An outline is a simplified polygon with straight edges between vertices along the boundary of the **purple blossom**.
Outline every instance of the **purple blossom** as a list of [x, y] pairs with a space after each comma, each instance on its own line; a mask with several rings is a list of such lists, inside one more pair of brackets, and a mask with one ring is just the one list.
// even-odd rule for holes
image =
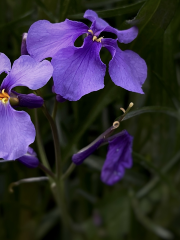
[[[117, 85], [127, 90], [139, 93], [143, 93], [142, 86], [147, 76], [147, 67], [145, 61], [136, 53], [130, 50], [122, 51], [118, 46], [117, 41], [127, 44], [134, 40], [138, 34], [138, 29], [134, 26], [129, 29], [120, 31], [110, 26], [107, 22], [102, 19], [92, 10], [87, 10], [83, 16], [93, 22], [90, 28], [86, 25], [82, 23], [66, 19], [64, 22], [53, 24], [45, 20], [41, 20], [34, 23], [30, 28], [28, 32], [27, 43], [27, 48], [30, 55], [38, 61], [48, 57], [52, 57], [52, 64], [54, 68], [53, 76], [55, 93], [59, 94], [64, 98], [73, 101], [79, 100], [84, 95], [97, 90], [104, 88], [104, 78], [106, 70], [106, 65], [101, 60], [99, 54], [102, 47], [105, 47], [111, 53], [112, 58], [109, 64], [109, 73], [113, 82]], [[74, 43], [77, 38], [86, 32], [86, 35], [83, 45], [80, 47], [75, 47]], [[113, 39], [100, 37], [100, 35], [103, 31], [113, 33], [117, 35], [117, 39]]]
[[30, 147], [28, 147], [27, 153], [21, 157], [16, 160], [20, 162], [21, 162], [21, 163], [30, 168], [34, 168], [38, 167], [39, 163], [39, 161], [37, 157], [37, 155], [34, 150]]
[[125, 171], [125, 168], [129, 168], [132, 167], [132, 158], [131, 154], [132, 150], [132, 145], [133, 137], [125, 130], [123, 130], [123, 131], [107, 139], [101, 138], [80, 151], [72, 156], [72, 161], [77, 165], [81, 164], [86, 158], [90, 155], [103, 143], [108, 141], [109, 145], [107, 154], [106, 159], [102, 168], [101, 175], [101, 180], [108, 185], [112, 185], [121, 180], [124, 175]]
[[41, 96], [36, 96], [36, 95], [32, 93], [30, 94], [24, 94], [18, 93], [12, 90], [11, 93], [10, 97], [10, 101], [11, 103], [11, 99], [16, 99], [18, 100], [18, 104], [13, 107], [19, 106], [17, 107], [27, 107], [31, 109], [36, 108], [38, 108], [42, 106], [44, 102], [43, 98], [39, 97]]
[[28, 33], [27, 35], [27, 33], [23, 33], [22, 37], [21, 48], [21, 55], [29, 55], [28, 51], [27, 50], [27, 45], [26, 42]]
[[[17, 86], [25, 86], [33, 90], [39, 89], [45, 85], [48, 81], [52, 75], [53, 69], [50, 63], [47, 61], [38, 62], [29, 56], [25, 55], [21, 56], [16, 60], [11, 69], [11, 64], [9, 58], [4, 54], [0, 52], [0, 74], [6, 71], [7, 75], [4, 79], [0, 87], [0, 147], [0, 158], [7, 160], [14, 160], [20, 158], [28, 152], [28, 148], [30, 144], [34, 142], [35, 136], [35, 129], [30, 117], [26, 112], [22, 111], [16, 111], [11, 105], [11, 100], [15, 99], [15, 94], [12, 89]], [[31, 94], [31, 101], [33, 97]], [[37, 96], [33, 96], [37, 99]], [[21, 100], [18, 102], [22, 102]]]
[[[56, 96], [56, 100], [61, 103], [65, 102], [67, 100], [60, 95], [58, 93]], [[54, 88], [54, 84], [52, 87], [52, 92], [55, 93]]]
[[100, 139], [93, 144], [93, 142], [89, 147], [89, 145], [81, 150], [77, 153], [72, 156], [72, 161], [77, 165], [79, 165], [89, 156], [104, 142], [103, 138]]
[[108, 151], [105, 162], [102, 168], [101, 175], [101, 180], [105, 183], [109, 185], [113, 185], [114, 184], [123, 178], [125, 172], [125, 168], [131, 168], [132, 166], [132, 158], [131, 154], [132, 150], [132, 144], [133, 138], [130, 134], [129, 136], [128, 132], [125, 130], [121, 132], [108, 139], [109, 144]]

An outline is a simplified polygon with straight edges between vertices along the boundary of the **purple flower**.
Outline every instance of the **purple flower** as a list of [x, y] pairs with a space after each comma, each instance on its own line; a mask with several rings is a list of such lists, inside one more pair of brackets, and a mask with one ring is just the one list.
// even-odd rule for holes
[[42, 106], [44, 102], [43, 98], [39, 97], [41, 96], [35, 96], [37, 95], [30, 93], [32, 94], [24, 94], [18, 93], [12, 90], [10, 96], [10, 103], [17, 99], [18, 103], [13, 107], [19, 106], [17, 107], [27, 107], [31, 109], [36, 108], [38, 108]]
[[133, 138], [130, 134], [129, 136], [128, 132], [125, 130], [108, 139], [109, 144], [108, 151], [105, 162], [102, 168], [101, 175], [101, 180], [105, 183], [109, 185], [113, 185], [114, 184], [123, 178], [125, 172], [125, 168], [131, 168], [132, 166], [132, 158], [131, 154], [132, 150], [132, 144]]
[[94, 143], [93, 143], [82, 149], [77, 153], [72, 156], [72, 161], [77, 165], [79, 165], [89, 156], [104, 142], [104, 139], [102, 138], [100, 139]]
[[104, 142], [108, 141], [109, 144], [108, 151], [105, 162], [102, 168], [101, 175], [101, 180], [108, 185], [112, 185], [121, 180], [124, 175], [125, 171], [125, 168], [129, 168], [132, 167], [132, 158], [131, 154], [132, 150], [132, 145], [133, 137], [125, 130], [123, 130], [123, 131], [107, 139], [101, 138], [80, 151], [72, 156], [72, 161], [77, 165], [81, 164], [86, 158], [90, 155]]
[[[28, 148], [30, 144], [34, 142], [35, 136], [35, 129], [30, 117], [26, 112], [22, 111], [17, 111], [12, 107], [10, 103], [14, 101], [14, 98], [21, 103], [16, 96], [15, 92], [12, 91], [12, 88], [19, 86], [25, 86], [33, 90], [39, 89], [45, 85], [48, 81], [52, 75], [53, 69], [50, 63], [47, 61], [38, 62], [29, 56], [25, 55], [21, 56], [16, 60], [11, 69], [11, 64], [9, 58], [4, 54], [0, 52], [0, 74], [5, 71], [7, 75], [4, 79], [0, 87], [0, 158], [7, 160], [14, 160], [20, 158], [28, 152]], [[31, 101], [33, 97], [31, 94]], [[37, 99], [37, 96], [33, 96]], [[27, 104], [27, 98], [26, 100], [26, 106]]]
[[[60, 95], [58, 93], [56, 96], [56, 100], [61, 103], [65, 102], [67, 100]], [[52, 87], [52, 92], [55, 93], [54, 88], [54, 84]]]
[[34, 168], [38, 167], [39, 163], [39, 161], [37, 157], [37, 155], [34, 150], [30, 147], [28, 147], [27, 153], [21, 157], [16, 160], [18, 161], [30, 168]]
[[[106, 68], [105, 64], [101, 60], [99, 54], [102, 47], [104, 47], [109, 50], [112, 56], [112, 59], [109, 64], [109, 73], [113, 82], [118, 86], [125, 88], [127, 90], [139, 93], [143, 93], [142, 88], [141, 88], [147, 76], [147, 67], [145, 62], [139, 55], [134, 52], [129, 50], [123, 51], [119, 49], [117, 41], [127, 44], [134, 40], [138, 36], [138, 31], [137, 27], [132, 27], [129, 29], [120, 31], [110, 26], [107, 22], [102, 19], [92, 10], [87, 10], [83, 16], [93, 22], [90, 28], [84, 24], [79, 22], [71, 21], [67, 19], [63, 22], [53, 24], [45, 20], [35, 22], [29, 29], [27, 40], [27, 48], [30, 55], [37, 60], [41, 60], [48, 57], [52, 57], [52, 64], [54, 68], [53, 78], [54, 82], [55, 92], [64, 98], [73, 101], [79, 100], [82, 96], [91, 92], [104, 88], [104, 79]], [[74, 43], [77, 38], [86, 32], [86, 36], [83, 45], [80, 47], [75, 47]], [[113, 33], [117, 35], [117, 39], [113, 39], [100, 37], [100, 35], [103, 31]]]
[[26, 42], [28, 33], [27, 35], [27, 33], [23, 33], [22, 37], [21, 48], [21, 55], [29, 55], [28, 51], [27, 50], [27, 45]]

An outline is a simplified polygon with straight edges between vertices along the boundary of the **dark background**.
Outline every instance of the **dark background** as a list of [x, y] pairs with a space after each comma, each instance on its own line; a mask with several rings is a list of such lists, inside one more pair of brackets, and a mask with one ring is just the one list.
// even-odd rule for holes
[[[134, 102], [134, 106], [128, 117], [127, 121], [122, 121], [119, 131], [125, 129], [134, 137], [133, 150], [134, 163], [132, 168], [126, 171], [125, 178], [112, 187], [107, 186], [100, 181], [100, 172], [107, 153], [107, 146], [101, 147], [81, 165], [77, 167], [65, 183], [68, 211], [73, 220], [74, 229], [69, 239], [62, 236], [62, 226], [58, 211], [48, 182], [28, 183], [14, 188], [14, 193], [10, 193], [8, 189], [10, 184], [21, 179], [45, 175], [38, 169], [29, 169], [17, 162], [0, 163], [0, 240], [54, 240], [58, 239], [89, 240], [109, 239], [114, 240], [139, 240], [180, 239], [180, 99], [179, 95], [180, 75], [180, 7], [178, 0], [148, 0], [144, 1], [116, 0], [96, 0], [92, 1], [72, 0], [15, 0], [0, 0], [0, 51], [6, 54], [12, 62], [20, 56], [21, 39], [23, 32], [27, 32], [32, 23], [40, 19], [46, 19], [52, 22], [62, 21], [66, 18], [91, 24], [83, 18], [83, 12], [88, 9], [94, 10], [112, 26], [119, 29], [125, 29], [135, 24], [139, 29], [139, 36], [129, 45], [119, 45], [123, 50], [130, 49], [138, 53], [148, 64], [148, 77], [143, 87], [144, 95], [129, 92], [119, 87], [115, 86], [106, 71], [105, 89], [87, 95], [77, 102], [65, 102], [58, 105], [57, 120], [58, 130], [60, 138], [64, 171], [70, 165], [72, 154], [87, 145], [112, 125], [113, 121], [121, 114], [120, 107], [127, 108], [130, 102]], [[41, 134], [50, 165], [54, 167], [54, 151], [52, 137], [48, 123], [40, 108], [38, 114]], [[50, 91], [54, 81], [50, 81], [42, 90], [42, 94], [51, 113], [54, 101], [54, 94]], [[101, 49], [101, 60], [108, 64], [111, 57], [107, 50]], [[34, 110], [28, 110], [28, 111], [34, 123]], [[82, 43], [81, 37], [74, 43], [79, 47]], [[19, 88], [19, 92], [31, 92], [27, 89]], [[38, 154], [36, 142], [32, 145]], [[108, 33], [108, 37], [116, 37]], [[5, 75], [1, 74], [1, 81]]]

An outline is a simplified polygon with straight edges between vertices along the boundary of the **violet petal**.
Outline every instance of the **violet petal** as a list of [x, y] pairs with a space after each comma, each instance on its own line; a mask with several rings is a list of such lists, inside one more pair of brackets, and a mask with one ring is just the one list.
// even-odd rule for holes
[[11, 89], [17, 86], [26, 86], [32, 90], [36, 90], [44, 86], [48, 81], [51, 77], [53, 72], [53, 68], [50, 62], [46, 60], [42, 61], [43, 62], [38, 62], [31, 57], [27, 55], [22, 55], [15, 61], [9, 74], [4, 80], [1, 86], [1, 89], [5, 89], [7, 91], [5, 92], [10, 92]]
[[91, 27], [90, 27], [94, 34], [98, 36], [101, 32], [110, 32], [116, 34], [118, 38], [118, 41], [122, 43], [126, 43], [126, 44], [131, 42], [132, 41], [137, 37], [138, 33], [138, 28], [135, 26], [132, 27], [126, 30], [119, 30], [112, 27], [104, 20], [98, 17], [97, 13], [91, 10], [87, 10], [84, 15], [84, 18], [86, 18], [92, 22], [92, 23]]
[[[62, 102], [68, 101], [66, 99], [61, 96], [62, 95], [57, 94], [56, 96], [56, 100], [59, 102], [64, 103]], [[54, 88], [54, 84], [52, 87], [52, 92], [55, 93]]]
[[64, 103], [62, 102], [68, 101], [66, 99], [61, 96], [62, 95], [57, 94], [56, 96], [56, 100], [59, 102]]
[[93, 32], [96, 35], [100, 34], [105, 28], [109, 26], [109, 24], [104, 20], [98, 17], [97, 13], [91, 10], [86, 10], [85, 15], [84, 13], [84, 18], [85, 18], [91, 21], [92, 23], [91, 27], [90, 28]]
[[27, 40], [27, 36], [28, 34], [27, 33], [23, 33], [22, 37], [21, 48], [21, 55], [29, 55], [28, 51], [27, 50], [27, 46], [26, 42]]
[[118, 38], [118, 40], [120, 43], [124, 43], [126, 44], [131, 42], [137, 37], [138, 33], [138, 28], [135, 26], [132, 27], [128, 29], [124, 30], [119, 30], [114, 28], [110, 26], [108, 26], [102, 31], [109, 32], [116, 34]]
[[34, 168], [38, 167], [39, 163], [39, 161], [36, 154], [32, 148], [28, 147], [28, 150], [26, 154], [16, 160], [20, 162], [21, 162], [21, 163], [30, 168]]
[[83, 46], [79, 48], [73, 47], [69, 47], [61, 50], [56, 54], [52, 60], [52, 64], [54, 68], [53, 76], [54, 84], [54, 91], [58, 94], [62, 96], [62, 97], [71, 101], [75, 101], [79, 100], [82, 96], [91, 92], [96, 91], [104, 87], [104, 78], [106, 66], [101, 60], [99, 54], [102, 44], [92, 40], [92, 35], [85, 38]]
[[103, 46], [107, 48], [110, 52], [112, 56], [112, 59], [109, 64], [109, 73], [112, 80], [116, 85], [121, 87], [129, 91], [135, 92], [143, 94], [142, 85], [145, 81], [147, 77], [147, 66], [145, 61], [136, 53], [130, 50], [123, 51], [119, 48], [117, 44], [117, 40], [109, 39], [103, 39], [102, 42]]
[[27, 43], [27, 47], [28, 51], [32, 57], [39, 61], [40, 61], [48, 57], [52, 57], [61, 49], [69, 46], [73, 46], [76, 39], [81, 35], [87, 32], [89, 28], [84, 23], [73, 21], [67, 19], [63, 22], [59, 23], [50, 23], [49, 21], [43, 20], [38, 21], [31, 25], [31, 26], [28, 32]]
[[11, 69], [11, 63], [9, 59], [4, 53], [0, 53], [0, 75], [3, 71], [4, 72], [8, 73]]
[[15, 105], [21, 107], [26, 107], [31, 109], [36, 108], [38, 108], [42, 106], [44, 102], [43, 98], [41, 98], [41, 97], [31, 93], [32, 94], [24, 94], [18, 93], [14, 91], [11, 92], [16, 96], [17, 96], [17, 97], [19, 101], [18, 105]]
[[132, 167], [132, 145], [133, 137], [125, 130], [123, 130], [123, 131], [109, 138], [109, 144], [107, 156], [101, 172], [101, 180], [108, 185], [112, 185], [119, 181], [124, 176], [125, 168], [129, 168]]
[[91, 144], [84, 148], [80, 151], [72, 156], [72, 161], [77, 165], [79, 165], [90, 155], [103, 143], [104, 139], [100, 139], [96, 142], [94, 143], [96, 144]]
[[14, 160], [22, 156], [27, 153], [28, 147], [30, 144], [34, 142], [35, 138], [35, 129], [33, 124], [31, 121], [30, 117], [26, 112], [22, 111], [17, 111], [12, 108], [8, 102], [5, 104], [0, 101], [0, 123], [1, 121], [0, 128], [0, 158], [2, 158], [6, 160]]

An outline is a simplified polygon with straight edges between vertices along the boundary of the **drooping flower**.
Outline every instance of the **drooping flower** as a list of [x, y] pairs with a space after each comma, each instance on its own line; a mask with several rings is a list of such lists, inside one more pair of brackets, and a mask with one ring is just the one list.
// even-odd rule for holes
[[28, 147], [27, 153], [21, 157], [16, 160], [20, 162], [21, 162], [21, 163], [30, 168], [34, 168], [38, 167], [39, 163], [39, 160], [38, 160], [36, 152], [30, 147]]
[[[109, 64], [109, 73], [113, 82], [117, 85], [127, 90], [139, 93], [143, 93], [142, 88], [141, 88], [147, 76], [147, 67], [145, 62], [139, 55], [134, 52], [129, 50], [123, 51], [118, 47], [117, 41], [127, 44], [134, 40], [138, 34], [138, 29], [134, 26], [129, 29], [120, 31], [110, 26], [107, 22], [102, 19], [92, 10], [87, 10], [83, 16], [93, 22], [90, 28], [81, 22], [71, 21], [67, 19], [63, 22], [53, 24], [45, 20], [41, 20], [34, 23], [30, 28], [28, 32], [27, 43], [27, 48], [30, 55], [38, 61], [48, 57], [52, 57], [52, 64], [54, 68], [53, 76], [55, 93], [59, 94], [64, 98], [73, 101], [79, 100], [82, 96], [91, 92], [104, 88], [104, 77], [106, 69], [105, 65], [101, 60], [99, 54], [102, 47], [104, 47], [109, 50], [112, 56], [112, 59]], [[74, 43], [77, 38], [84, 33], [87, 34], [81, 47], [75, 47]], [[117, 35], [117, 39], [113, 39], [100, 37], [100, 35], [103, 31], [113, 33]]]
[[108, 185], [112, 185], [121, 180], [124, 175], [125, 171], [125, 168], [130, 168], [132, 165], [132, 158], [131, 154], [132, 150], [132, 145], [133, 137], [125, 130], [123, 130], [123, 131], [113, 136], [106, 139], [102, 138], [99, 138], [99, 140], [89, 146], [88, 146], [72, 156], [72, 161], [77, 165], [81, 164], [84, 160], [96, 150], [102, 143], [107, 142], [109, 143], [108, 151], [107, 154], [106, 159], [102, 168], [101, 175], [101, 179], [104, 183]]
[[21, 48], [21, 55], [29, 55], [28, 51], [27, 50], [27, 45], [26, 42], [28, 33], [27, 35], [27, 33], [23, 33], [22, 37]]
[[[27, 153], [17, 159], [16, 160], [16, 161], [20, 162], [26, 166], [30, 168], [35, 168], [39, 166], [39, 160], [38, 160], [36, 152], [30, 147], [28, 147]], [[7, 162], [14, 161], [14, 160], [3, 160], [1, 161], [0, 162], [1, 163]]]
[[128, 132], [125, 130], [108, 139], [109, 144], [108, 151], [105, 162], [102, 168], [101, 175], [101, 180], [105, 183], [109, 185], [112, 185], [119, 181], [123, 177], [125, 172], [125, 168], [131, 168], [132, 166], [132, 158], [131, 154], [132, 150], [132, 144], [133, 138], [130, 134], [129, 136]]
[[[36, 95], [32, 94], [27, 95], [27, 97], [23, 96], [18, 96], [18, 94], [11, 89], [17, 86], [25, 86], [33, 90], [39, 89], [45, 85], [52, 76], [53, 68], [50, 63], [51, 62], [46, 61], [38, 62], [29, 56], [24, 55], [20, 57], [16, 60], [11, 69], [11, 64], [9, 58], [4, 54], [0, 52], [0, 75], [3, 71], [7, 73], [7, 75], [4, 79], [0, 87], [0, 158], [7, 160], [14, 160], [20, 158], [28, 152], [28, 148], [30, 144], [34, 142], [35, 136], [35, 129], [30, 117], [26, 112], [22, 111], [16, 111], [11, 105], [11, 101], [13, 106], [14, 98], [20, 106], [36, 107], [36, 100], [38, 100], [37, 106], [39, 104], [39, 100], [42, 102]], [[32, 106], [28, 101], [29, 98], [31, 98]]]

